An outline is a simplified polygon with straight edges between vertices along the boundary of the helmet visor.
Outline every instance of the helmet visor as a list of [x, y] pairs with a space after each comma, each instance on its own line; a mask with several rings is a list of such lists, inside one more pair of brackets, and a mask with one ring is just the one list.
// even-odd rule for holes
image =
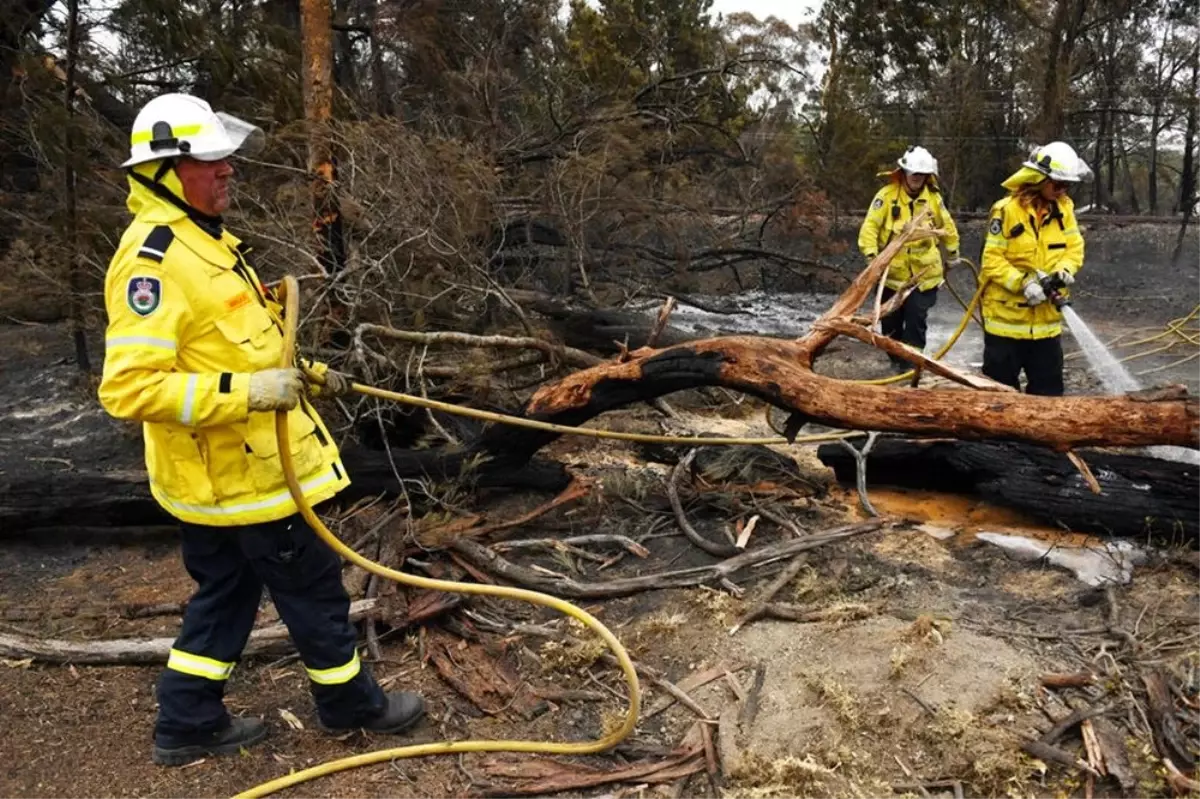
[[243, 155], [252, 155], [262, 150], [265, 143], [265, 135], [260, 128], [239, 118], [223, 112], [216, 112], [215, 116], [220, 124], [228, 141], [227, 146], [216, 148], [203, 152], [194, 152], [190, 154], [194, 159], [206, 161], [218, 161], [239, 152]]

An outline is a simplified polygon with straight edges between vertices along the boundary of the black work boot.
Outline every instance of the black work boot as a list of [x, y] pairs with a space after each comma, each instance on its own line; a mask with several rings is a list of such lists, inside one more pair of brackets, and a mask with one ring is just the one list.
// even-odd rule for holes
[[332, 727], [322, 724], [322, 728], [328, 732], [336, 733], [360, 729], [372, 732], [391, 734], [403, 732], [421, 720], [425, 712], [425, 702], [419, 694], [399, 691], [386, 694], [387, 703], [383, 711], [375, 718], [358, 723], [350, 727]]
[[236, 718], [231, 718], [231, 724], [222, 730], [211, 733], [206, 740], [181, 745], [160, 745], [157, 741], [154, 747], [152, 758], [155, 765], [180, 766], [204, 757], [237, 753], [240, 749], [259, 743], [266, 737], [267, 728], [263, 720], [256, 718]]

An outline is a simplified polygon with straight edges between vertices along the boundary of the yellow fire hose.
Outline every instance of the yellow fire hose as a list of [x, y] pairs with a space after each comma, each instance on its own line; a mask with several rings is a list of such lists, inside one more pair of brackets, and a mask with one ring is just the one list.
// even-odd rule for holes
[[[391, 748], [330, 761], [259, 785], [237, 795], [241, 797], [262, 797], [319, 777], [362, 766], [406, 758], [474, 752], [515, 752], [572, 755], [594, 754], [608, 750], [626, 738], [636, 727], [641, 701], [639, 681], [634, 665], [622, 644], [599, 620], [579, 607], [551, 595], [525, 589], [426, 578], [392, 569], [362, 556], [339, 540], [325, 525], [302, 494], [290, 454], [287, 412], [276, 413], [276, 433], [283, 473], [298, 510], [319, 537], [346, 560], [374, 574], [417, 588], [521, 600], [549, 607], [575, 619], [597, 633], [615, 655], [629, 689], [629, 707], [621, 726], [610, 734], [590, 742], [562, 742], [519, 740], [448, 741]], [[478, 419], [551, 432], [615, 440], [699, 445], [774, 444], [828, 441], [861, 435], [858, 430], [796, 437], [731, 438], [654, 435], [574, 427], [468, 408], [353, 382], [352, 388], [360, 394]], [[299, 307], [299, 288], [295, 277], [288, 275], [281, 281], [280, 294], [285, 305], [282, 367], [294, 365]], [[934, 360], [940, 360], [961, 337], [981, 299], [985, 284], [981, 284], [969, 304], [953, 293], [965, 312], [951, 338], [935, 353]], [[882, 385], [910, 379], [912, 371], [893, 376], [854, 382]], [[1200, 307], [1188, 317], [1174, 321], [1165, 335], [1176, 332], [1200, 311]], [[974, 270], [974, 264], [962, 258]]]
[[[513, 752], [576, 755], [594, 754], [608, 750], [626, 738], [636, 727], [641, 701], [639, 681], [633, 662], [619, 640], [596, 618], [579, 607], [550, 595], [526, 589], [425, 578], [389, 568], [364, 557], [343, 543], [327, 528], [306, 499], [299, 485], [290, 452], [287, 412], [276, 413], [276, 433], [283, 470], [291, 494], [301, 514], [320, 538], [345, 559], [368, 571], [416, 588], [521, 600], [552, 608], [577, 620], [600, 636], [617, 659], [629, 689], [629, 706], [621, 727], [595, 741], [567, 742], [507, 740], [447, 741], [390, 748], [331, 761], [256, 786], [238, 795], [242, 797], [262, 797], [318, 777], [361, 766], [406, 758], [474, 752]], [[294, 277], [287, 275], [284, 279], [285, 327], [281, 366], [288, 367], [294, 363], [297, 321], [299, 317], [299, 289]]]

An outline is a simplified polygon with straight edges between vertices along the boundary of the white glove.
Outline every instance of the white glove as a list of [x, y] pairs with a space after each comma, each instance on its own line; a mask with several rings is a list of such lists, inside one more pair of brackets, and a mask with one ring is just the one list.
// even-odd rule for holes
[[248, 396], [248, 410], [255, 411], [290, 410], [297, 406], [304, 384], [302, 372], [295, 368], [274, 368], [253, 373], [250, 377]]
[[1036, 280], [1031, 280], [1024, 285], [1023, 292], [1029, 306], [1036, 306], [1046, 301], [1046, 295], [1040, 283]]
[[1066, 270], [1059, 270], [1054, 273], [1061, 282], [1066, 286], [1072, 285], [1075, 281], [1073, 274]]

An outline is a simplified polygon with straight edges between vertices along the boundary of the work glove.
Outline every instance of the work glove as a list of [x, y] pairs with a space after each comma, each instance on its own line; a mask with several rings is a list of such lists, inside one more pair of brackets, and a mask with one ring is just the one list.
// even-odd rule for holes
[[1072, 273], [1066, 270], [1059, 270], [1053, 273], [1065, 286], [1070, 286], [1076, 281]]
[[352, 392], [352, 378], [348, 375], [332, 369], [326, 364], [322, 362], [304, 362], [304, 376], [308, 382], [310, 395], [316, 397], [329, 397], [333, 398], [345, 396]]
[[1029, 306], [1036, 306], [1046, 301], [1046, 296], [1044, 290], [1039, 282], [1035, 279], [1031, 279], [1023, 286], [1023, 293]]
[[291, 410], [297, 406], [304, 384], [301, 370], [294, 368], [274, 368], [251, 373], [248, 394], [248, 410], [255, 411]]

